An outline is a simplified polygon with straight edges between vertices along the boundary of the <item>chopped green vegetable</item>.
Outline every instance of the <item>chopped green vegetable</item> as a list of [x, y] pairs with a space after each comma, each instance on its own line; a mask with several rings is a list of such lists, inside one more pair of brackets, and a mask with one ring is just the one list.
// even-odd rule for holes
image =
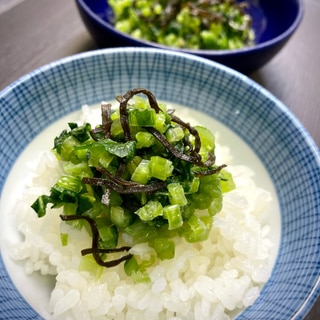
[[[215, 145], [214, 137], [208, 129], [199, 126], [193, 127], [176, 116], [173, 111], [159, 104], [151, 92], [142, 88], [136, 88], [117, 98], [120, 104], [118, 109], [112, 109], [109, 104], [102, 104], [102, 124], [92, 129], [90, 124], [80, 125], [69, 123], [69, 130], [64, 130], [54, 141], [54, 151], [61, 162], [64, 172], [52, 187], [49, 195], [40, 195], [32, 205], [39, 217], [43, 217], [49, 204], [54, 208], [63, 207], [61, 219], [76, 228], [86, 228], [92, 237], [92, 247], [82, 249], [81, 270], [89, 270], [97, 275], [100, 271], [92, 268], [92, 259], [101, 266], [111, 267], [125, 261], [125, 271], [137, 282], [150, 281], [145, 268], [156, 262], [154, 255], [147, 261], [138, 261], [130, 252], [130, 246], [118, 247], [124, 233], [131, 238], [133, 244], [146, 243], [153, 249], [158, 259], [170, 259], [174, 257], [174, 237], [180, 236], [191, 242], [203, 241], [208, 237], [212, 223], [212, 217], [222, 209], [222, 193], [230, 191], [235, 187], [231, 174], [224, 169], [225, 165], [216, 166], [214, 153]], [[60, 234], [63, 246], [71, 241], [67, 234]], [[139, 94], [147, 95], [147, 99], [143, 99]], [[196, 209], [202, 210], [201, 215]]]
[[172, 204], [174, 205], [169, 205], [163, 208], [163, 213], [164, 217], [168, 220], [168, 228], [169, 230], [173, 230], [178, 228], [182, 226], [183, 222], [183, 218], [181, 214], [180, 206], [177, 204]]
[[145, 268], [141, 267], [138, 263], [136, 259], [133, 256], [132, 258], [126, 261], [124, 267], [124, 269], [127, 275], [131, 277], [134, 281], [136, 283], [141, 283], [150, 282], [150, 278]]
[[95, 279], [99, 279], [103, 272], [103, 267], [97, 264], [92, 254], [88, 255], [86, 255], [82, 257], [80, 262], [79, 269], [80, 272], [83, 271], [91, 273], [94, 277]]
[[212, 224], [212, 217], [199, 217], [195, 215], [192, 215], [189, 219], [187, 223], [188, 227], [187, 225], [184, 235], [187, 241], [192, 242], [197, 242], [201, 241], [206, 240], [209, 234]]
[[114, 27], [121, 32], [127, 33], [136, 38], [156, 42], [160, 44], [179, 48], [196, 49], [235, 49], [254, 44], [255, 35], [251, 26], [252, 22], [251, 16], [247, 12], [249, 3], [245, 1], [227, 0], [155, 0], [109, 0], [109, 4], [113, 10], [114, 16]]
[[138, 183], [143, 184], [147, 184], [151, 177], [150, 168], [150, 160], [147, 160], [143, 159], [138, 165], [135, 169], [133, 173], [132, 172], [131, 180]]
[[110, 212], [110, 214], [111, 222], [118, 227], [123, 228], [124, 228], [130, 225], [133, 219], [133, 218], [130, 212], [126, 209], [120, 206], [112, 206]]
[[162, 216], [163, 212], [163, 209], [161, 203], [157, 201], [151, 200], [150, 200], [142, 207], [138, 209], [135, 213], [139, 216], [142, 221], [150, 221], [157, 217]]
[[139, 131], [136, 135], [135, 137], [137, 141], [136, 147], [139, 148], [147, 148], [155, 144], [156, 142], [156, 140], [151, 133], [142, 131]]
[[220, 181], [222, 192], [223, 193], [229, 192], [230, 191], [234, 189], [235, 189], [235, 183], [234, 183], [232, 175], [228, 171], [224, 170], [221, 170], [220, 173]]
[[167, 185], [167, 188], [169, 192], [169, 200], [170, 204], [176, 204], [182, 207], [186, 205], [188, 201], [187, 200], [184, 193], [184, 190], [180, 183], [171, 183]]
[[152, 177], [165, 181], [167, 178], [171, 176], [174, 168], [172, 163], [173, 162], [160, 156], [152, 156], [150, 159], [149, 167], [150, 169], [150, 173]]
[[46, 212], [46, 208], [47, 206], [51, 201], [50, 196], [44, 195], [40, 196], [36, 199], [36, 200], [31, 206], [37, 213], [39, 218], [45, 216]]
[[159, 237], [151, 240], [149, 242], [150, 247], [154, 248], [156, 252], [158, 257], [162, 260], [167, 259], [172, 259], [174, 256], [175, 246], [173, 241], [169, 239], [165, 238], [161, 238]]
[[134, 239], [135, 243], [141, 243], [148, 242], [149, 240], [158, 236], [158, 233], [157, 226], [138, 220], [136, 220], [133, 224], [129, 225], [124, 231]]
[[70, 236], [66, 233], [61, 233], [60, 236], [62, 246], [67, 246], [68, 242], [68, 236]]

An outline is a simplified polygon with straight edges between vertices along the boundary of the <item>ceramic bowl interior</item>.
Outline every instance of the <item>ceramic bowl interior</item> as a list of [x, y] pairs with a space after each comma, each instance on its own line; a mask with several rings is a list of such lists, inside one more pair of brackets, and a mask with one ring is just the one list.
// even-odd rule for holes
[[269, 61], [279, 52], [299, 26], [303, 16], [303, 4], [302, 0], [246, 0], [250, 5], [248, 12], [252, 16], [253, 26], [256, 36], [256, 44], [252, 47], [235, 50], [198, 50], [176, 49], [164, 46], [151, 42], [142, 40], [138, 40], [124, 33], [117, 31], [113, 26], [113, 14], [107, 0], [76, 0], [77, 7], [84, 22], [90, 33], [100, 47], [135, 46], [155, 47], [175, 50], [193, 54], [218, 62], [245, 73], [249, 73], [254, 71], [261, 67]]
[[[260, 296], [254, 304], [239, 315], [237, 319], [302, 319], [313, 304], [320, 291], [320, 241], [320, 218], [319, 214], [320, 192], [320, 156], [316, 146], [300, 123], [283, 104], [256, 83], [239, 73], [209, 60], [186, 54], [149, 48], [114, 48], [94, 51], [66, 58], [41, 68], [23, 77], [1, 92], [0, 133], [1, 148], [0, 157], [1, 166], [0, 179], [0, 189], [2, 193], [9, 173], [16, 160], [29, 143], [47, 127], [58, 119], [78, 109], [84, 104], [96, 104], [103, 100], [108, 101], [134, 87], [145, 87], [152, 91], [159, 100], [171, 102], [191, 107], [206, 114], [228, 128], [248, 146], [260, 160], [269, 175], [277, 194], [281, 215], [281, 240], [277, 258], [270, 279], [263, 288]], [[5, 265], [2, 246], [2, 261], [0, 258], [0, 291], [1, 313], [16, 319], [36, 318], [37, 314], [22, 297], [9, 275]], [[6, 199], [1, 198], [1, 203], [5, 204]], [[2, 209], [0, 220], [4, 214]]]

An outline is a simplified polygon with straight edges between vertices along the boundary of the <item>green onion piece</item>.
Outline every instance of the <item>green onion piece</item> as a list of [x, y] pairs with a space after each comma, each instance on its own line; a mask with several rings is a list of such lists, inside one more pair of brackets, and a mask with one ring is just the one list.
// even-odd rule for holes
[[69, 126], [71, 130], [70, 133], [73, 136], [81, 143], [82, 143], [90, 139], [90, 135], [91, 125], [87, 123], [81, 126], [79, 126], [75, 123], [69, 123]]
[[78, 270], [81, 272], [90, 272], [97, 281], [101, 276], [103, 272], [104, 268], [104, 267], [99, 265], [95, 260], [92, 254], [88, 254], [83, 256], [82, 256]]
[[193, 177], [193, 179], [188, 184], [188, 189], [185, 191], [189, 194], [196, 193], [199, 189], [200, 183], [200, 179], [197, 177]]
[[74, 150], [71, 152], [70, 157], [70, 161], [71, 161], [76, 164], [79, 163], [86, 162], [87, 160], [87, 149], [84, 145], [87, 145], [85, 144], [83, 145], [76, 145], [74, 146]]
[[83, 193], [85, 194], [80, 194], [78, 197], [78, 205], [76, 213], [77, 214], [81, 215], [82, 214], [93, 207], [96, 201], [97, 201], [95, 197], [87, 193]]
[[150, 278], [145, 268], [141, 268], [138, 263], [134, 256], [128, 260], [126, 262], [125, 260], [124, 269], [125, 271], [128, 276], [131, 276], [135, 283], [143, 283], [150, 282]]
[[135, 156], [127, 162], [127, 166], [126, 167], [128, 171], [130, 174], [131, 175], [132, 175], [136, 168], [142, 160], [142, 158], [143, 157], [135, 155], [137, 156]]
[[57, 200], [57, 203], [60, 199], [60, 202], [69, 202], [73, 203], [76, 202], [78, 194], [82, 191], [82, 186], [81, 179], [77, 177], [75, 177], [71, 175], [62, 175], [51, 189], [51, 199]]
[[134, 241], [137, 243], [141, 243], [149, 241], [149, 240], [158, 236], [157, 228], [142, 221], [135, 221], [134, 223], [129, 226], [125, 228], [125, 232], [129, 235], [133, 237]]
[[92, 177], [93, 175], [93, 174], [90, 168], [86, 162], [75, 163], [69, 162], [65, 162], [63, 165], [63, 170], [69, 175], [71, 175], [79, 177]]
[[[99, 217], [108, 218], [110, 217], [110, 206], [108, 206], [104, 205], [101, 201], [97, 201], [93, 203], [93, 206], [85, 211], [85, 215], [90, 218], [92, 219], [96, 219], [99, 215]], [[84, 220], [80, 220], [78, 221], [82, 221]], [[67, 214], [66, 212], [65, 214]], [[75, 214], [74, 212], [73, 214]], [[76, 219], [75, 221], [77, 221]]]
[[203, 241], [207, 239], [212, 225], [212, 217], [199, 217], [195, 215], [192, 215], [188, 221], [187, 223], [189, 228], [188, 227], [189, 230], [183, 234], [185, 238], [188, 242], [196, 242]]
[[62, 246], [67, 246], [68, 244], [68, 236], [70, 236], [66, 233], [60, 233], [60, 237]]
[[216, 175], [210, 175], [206, 176], [200, 177], [200, 184], [198, 192], [195, 193], [191, 195], [191, 200], [197, 209], [199, 209], [203, 210], [209, 208], [213, 199], [222, 203], [222, 198], [220, 182], [220, 178]]
[[35, 211], [37, 214], [39, 218], [45, 216], [46, 212], [46, 210], [47, 204], [51, 202], [51, 198], [49, 196], [45, 195], [40, 195], [31, 206]]
[[146, 185], [151, 177], [150, 168], [149, 164], [151, 162], [148, 160], [142, 160], [138, 165], [134, 171], [131, 177], [131, 180], [138, 183]]
[[149, 246], [153, 248], [156, 252], [158, 257], [162, 260], [168, 259], [172, 259], [174, 257], [175, 251], [175, 245], [173, 241], [169, 239], [165, 238], [161, 238], [157, 237], [149, 241]]
[[192, 201], [188, 201], [188, 204], [185, 206], [181, 208], [181, 212], [183, 220], [188, 220], [195, 212], [195, 206], [193, 202]]
[[172, 205], [176, 204], [180, 206], [182, 206], [186, 205], [188, 201], [185, 196], [184, 190], [181, 184], [179, 183], [171, 183], [167, 185], [167, 188], [169, 192], [169, 200]]
[[89, 124], [85, 124], [82, 126], [78, 127], [78, 125], [74, 123], [69, 123], [69, 127], [71, 131], [64, 130], [59, 136], [55, 138], [54, 143], [54, 148], [60, 156], [62, 160], [75, 162], [78, 162], [84, 155], [76, 151], [75, 147], [86, 141], [90, 139], [90, 135], [91, 125]]
[[172, 175], [172, 170], [173, 172], [174, 167], [171, 161], [162, 157], [158, 156], [152, 156], [150, 159], [150, 164], [149, 164], [151, 176], [158, 179], [164, 181], [169, 177]]
[[140, 131], [136, 134], [137, 145], [136, 143], [136, 145], [137, 149], [146, 148], [151, 146], [156, 143], [156, 140], [152, 134], [148, 132]]
[[149, 103], [147, 102], [149, 101], [140, 96], [136, 95], [132, 98], [134, 107], [140, 109], [149, 109], [150, 107]]
[[124, 269], [127, 275], [130, 276], [135, 272], [137, 272], [139, 268], [138, 262], [137, 261], [135, 257], [133, 257], [124, 262]]
[[54, 141], [54, 145], [53, 149], [59, 154], [61, 154], [61, 149], [63, 141], [69, 136], [69, 134], [67, 130], [63, 130], [60, 134], [59, 136], [55, 137]]
[[161, 133], [165, 133], [166, 130], [168, 125], [166, 123], [167, 117], [165, 113], [162, 113], [160, 112], [156, 114], [155, 123], [153, 127]]
[[126, 157], [131, 158], [134, 156], [135, 152], [135, 148], [136, 142], [134, 141], [129, 141], [121, 143], [122, 142], [117, 142], [113, 140], [109, 139], [104, 139], [106, 140], [101, 140], [97, 143], [101, 144], [105, 149], [105, 150], [114, 155], [121, 158], [125, 158]]
[[215, 138], [211, 131], [209, 129], [202, 126], [197, 125], [197, 126], [193, 127], [197, 130], [200, 137], [201, 143], [201, 147], [203, 150], [204, 148], [206, 152], [213, 152], [215, 147]]
[[100, 166], [107, 169], [114, 158], [114, 155], [113, 155], [105, 149], [103, 145], [98, 143], [94, 144], [87, 148], [89, 156], [88, 164], [89, 166], [96, 167]]
[[150, 200], [142, 207], [135, 212], [140, 218], [143, 221], [150, 221], [159, 216], [162, 216], [163, 214], [163, 208], [160, 202], [155, 200]]
[[121, 124], [119, 116], [117, 117], [119, 118], [114, 119], [111, 125], [111, 135], [116, 138], [123, 137], [124, 132]]
[[123, 200], [120, 194], [116, 192], [112, 191], [111, 192], [109, 198], [110, 202], [110, 206], [118, 206], [122, 205], [123, 201]]
[[225, 193], [234, 190], [236, 186], [232, 176], [227, 170], [222, 170], [220, 171], [221, 185], [221, 189], [222, 193]]
[[129, 211], [120, 206], [112, 206], [110, 212], [110, 214], [111, 222], [117, 226], [121, 228], [124, 228], [130, 225], [132, 221], [132, 216]]
[[75, 215], [77, 211], [78, 205], [77, 203], [65, 203], [63, 206], [63, 211], [65, 215]]
[[183, 139], [185, 135], [183, 129], [179, 126], [175, 127], [173, 127], [168, 129], [166, 132], [166, 138], [170, 143], [174, 143]]
[[99, 243], [101, 247], [102, 248], [107, 249], [111, 249], [116, 247], [117, 246], [118, 238], [118, 231], [115, 225], [109, 225], [109, 223], [108, 219], [102, 218], [97, 218], [96, 221], [100, 238], [100, 242]]
[[148, 268], [154, 264], [156, 260], [156, 258], [155, 254], [150, 254], [150, 258], [147, 260], [141, 260], [139, 264], [139, 265], [141, 269]]
[[208, 209], [208, 212], [210, 216], [213, 216], [220, 212], [222, 209], [222, 197], [221, 193], [217, 192], [216, 197], [214, 197]]
[[134, 109], [129, 111], [129, 125], [132, 126], [142, 126], [147, 127], [154, 126], [156, 122], [156, 113], [154, 109]]
[[183, 222], [182, 215], [181, 216], [180, 206], [176, 204], [172, 205], [166, 206], [163, 208], [163, 214], [164, 218], [168, 220], [168, 228], [169, 230], [173, 230], [178, 228], [182, 226]]
[[79, 141], [74, 137], [72, 136], [68, 136], [62, 143], [60, 147], [60, 155], [62, 160], [67, 161], [72, 161], [72, 154], [75, 147], [75, 146], [79, 145]]

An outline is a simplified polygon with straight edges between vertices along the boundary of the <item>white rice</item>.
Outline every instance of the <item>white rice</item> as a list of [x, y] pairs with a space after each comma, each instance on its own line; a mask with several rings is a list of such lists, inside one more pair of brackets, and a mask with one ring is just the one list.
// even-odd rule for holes
[[[62, 171], [55, 157], [49, 152], [44, 152], [38, 162], [31, 164], [31, 177], [28, 181], [22, 201], [18, 202], [15, 209], [17, 225], [22, 235], [21, 242], [15, 245], [12, 251], [12, 259], [22, 260], [27, 274], [38, 272], [44, 275], [56, 275], [56, 283], [52, 292], [48, 309], [54, 319], [176, 319], [217, 319], [222, 320], [232, 318], [245, 308], [253, 304], [259, 295], [262, 286], [268, 280], [271, 270], [270, 264], [272, 244], [269, 239], [270, 227], [264, 223], [271, 199], [270, 193], [256, 186], [253, 178], [254, 174], [251, 169], [245, 166], [235, 166], [230, 164], [232, 159], [229, 148], [217, 144], [216, 151], [219, 163], [228, 163], [228, 169], [233, 175], [237, 189], [224, 195], [223, 210], [215, 216], [213, 228], [208, 240], [201, 243], [191, 244], [176, 238], [176, 251], [174, 259], [161, 261], [148, 269], [151, 279], [150, 283], [136, 284], [124, 274], [123, 264], [113, 268], [104, 268], [100, 278], [87, 272], [78, 272], [81, 255], [80, 251], [84, 248], [90, 247], [91, 240], [85, 230], [74, 230], [59, 219], [60, 209], [49, 209], [45, 217], [39, 219], [29, 205], [41, 194], [47, 194]], [[138, 244], [130, 250], [143, 259], [147, 259], [152, 251], [146, 244]], [[60, 232], [69, 233], [69, 242], [67, 246], [61, 246]], [[122, 242], [130, 244], [130, 237], [123, 237]], [[91, 116], [85, 108], [85, 117]]]

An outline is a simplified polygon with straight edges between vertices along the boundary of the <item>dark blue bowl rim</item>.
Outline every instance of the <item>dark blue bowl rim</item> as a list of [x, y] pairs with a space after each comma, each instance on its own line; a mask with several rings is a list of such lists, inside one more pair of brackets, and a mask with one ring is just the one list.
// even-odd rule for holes
[[303, 0], [297, 0], [298, 7], [298, 11], [296, 16], [293, 22], [289, 28], [285, 31], [276, 37], [272, 39], [255, 45], [251, 47], [247, 47], [239, 49], [233, 50], [201, 50], [183, 49], [166, 46], [158, 44], [159, 43], [134, 38], [123, 32], [118, 31], [111, 25], [94, 13], [86, 4], [84, 0], [76, 0], [76, 2], [81, 9], [89, 16], [103, 27], [109, 31], [114, 33], [126, 39], [137, 43], [137, 44], [155, 47], [156, 48], [173, 50], [192, 54], [196, 54], [204, 56], [231, 56], [241, 54], [249, 53], [265, 49], [266, 48], [277, 45], [280, 42], [289, 38], [299, 26], [304, 16], [305, 8]]

